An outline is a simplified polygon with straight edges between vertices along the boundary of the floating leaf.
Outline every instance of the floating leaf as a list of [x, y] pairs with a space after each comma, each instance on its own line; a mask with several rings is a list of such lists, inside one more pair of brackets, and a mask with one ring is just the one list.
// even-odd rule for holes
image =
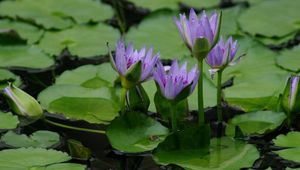
[[19, 123], [18, 117], [13, 115], [11, 114], [13, 113], [8, 112], [10, 113], [4, 113], [0, 111], [0, 128], [1, 130], [6, 129], [15, 129]]
[[86, 166], [78, 164], [72, 163], [59, 163], [61, 164], [56, 164], [48, 166], [47, 166], [45, 170], [84, 170], [87, 168], [85, 168]]
[[58, 143], [60, 139], [58, 134], [54, 132], [41, 130], [33, 133], [29, 136], [17, 134], [12, 131], [10, 131], [5, 134], [1, 137], [1, 141], [10, 146], [14, 148], [25, 147], [44, 148], [49, 148]]
[[48, 112], [61, 114], [68, 118], [73, 119], [80, 120], [84, 120], [90, 123], [105, 123], [114, 119], [118, 115], [119, 107], [112, 92], [110, 88], [104, 87], [96, 89], [89, 88], [85, 88], [77, 85], [54, 85], [49, 87], [43, 91], [39, 94], [38, 99], [41, 103], [42, 107], [44, 107]]
[[285, 113], [281, 112], [263, 111], [257, 111], [259, 112], [244, 113], [246, 114], [239, 115], [230, 120], [226, 129], [226, 134], [232, 136], [236, 135], [235, 134], [235, 127], [237, 126], [240, 128], [244, 135], [248, 135], [259, 134], [261, 135], [269, 132], [275, 129], [281, 125], [286, 118], [286, 117]]
[[108, 51], [107, 46], [107, 41], [112, 46], [114, 45], [117, 38], [118, 38], [119, 34], [117, 30], [105, 24], [100, 23], [94, 26], [79, 25], [72, 27], [72, 28], [60, 31], [51, 31], [46, 32], [43, 38], [40, 42], [39, 47], [48, 53], [52, 55], [56, 55], [60, 54], [63, 49], [68, 48], [72, 55], [77, 55], [80, 57], [92, 57], [100, 55], [107, 54]]
[[[240, 54], [246, 53], [246, 56], [241, 59], [240, 63], [234, 66], [226, 68], [223, 73], [223, 82], [225, 82], [231, 78], [234, 78], [233, 82], [233, 86], [229, 87], [224, 90], [225, 95], [225, 99], [229, 104], [237, 107], [247, 112], [268, 109], [272, 110], [277, 109], [273, 106], [277, 104], [277, 96], [282, 92], [285, 85], [285, 81], [288, 74], [287, 72], [279, 68], [275, 64], [275, 59], [276, 53], [272, 52], [256, 42], [246, 37], [239, 40], [241, 48], [239, 51]], [[209, 74], [207, 70], [205, 74]]]
[[165, 1], [157, 0], [150, 0], [152, 1], [146, 0], [129, 0], [132, 2], [137, 6], [149, 9], [152, 11], [154, 11], [160, 9], [164, 9], [164, 8], [168, 9], [172, 9], [174, 10], [179, 9], [179, 3], [183, 3], [186, 5], [196, 8], [203, 8], [212, 7], [218, 5], [219, 1], [220, 0], [163, 0]]
[[282, 67], [288, 70], [295, 72], [299, 72], [300, 70], [300, 61], [299, 59], [300, 47], [299, 45], [290, 50], [285, 50], [281, 52], [279, 56], [277, 56], [277, 64]]
[[255, 34], [263, 35], [267, 37], [282, 37], [287, 35], [298, 30], [299, 30], [300, 26], [299, 21], [300, 23], [298, 8], [300, 4], [300, 1], [286, 0], [274, 0], [272, 1], [263, 1], [254, 5], [242, 14], [241, 15], [238, 20], [241, 26], [242, 30], [246, 31], [252, 35], [257, 35]]
[[247, 167], [251, 167], [255, 160], [259, 158], [259, 153], [254, 146], [249, 144], [245, 144], [245, 142], [231, 139], [231, 138], [226, 137], [215, 139], [217, 138], [211, 139], [210, 152], [204, 152], [200, 150], [184, 150], [166, 151], [158, 149], [154, 154], [154, 158], [156, 162], [163, 165], [174, 164], [178, 165], [188, 170], [197, 170], [202, 169], [200, 170], [217, 169], [228, 170], [239, 169]]
[[34, 45], [30, 46], [25, 45], [23, 46], [0, 46], [0, 67], [16, 67], [37, 68], [45, 68], [50, 66], [54, 64], [54, 60], [49, 56], [45, 54], [42, 50], [35, 46]]
[[280, 150], [276, 151], [273, 152], [277, 153], [280, 156], [285, 159], [294, 161], [295, 162], [300, 162], [299, 153], [300, 155], [300, 145], [298, 141], [300, 140], [300, 132], [292, 131], [285, 135], [280, 135], [276, 137], [277, 138], [273, 140], [275, 145], [281, 147], [287, 147], [287, 149]]
[[43, 33], [43, 30], [41, 30], [38, 28], [34, 26], [21, 22], [12, 21], [7, 19], [3, 19], [1, 20], [0, 21], [0, 30], [10, 30], [8, 29], [14, 30], [22, 37], [20, 38], [26, 39], [29, 44], [35, 43], [35, 42], [39, 40]]
[[49, 165], [49, 169], [53, 170], [53, 168], [58, 167], [74, 167], [79, 169], [79, 166], [81, 166], [81, 170], [84, 170], [84, 166], [75, 164], [73, 166], [70, 164], [63, 165], [57, 164], [63, 162], [68, 161], [72, 158], [67, 155], [67, 154], [59, 151], [53, 150], [49, 150], [38, 148], [21, 148], [17, 149], [9, 149], [0, 151], [0, 169], [11, 170], [37, 169], [41, 169], [40, 168], [48, 170]]
[[82, 66], [76, 69], [68, 71], [65, 71], [63, 74], [56, 78], [56, 84], [67, 84], [80, 85], [84, 87], [91, 88], [99, 88], [104, 86], [108, 86], [113, 87], [114, 81], [117, 79], [118, 75], [115, 70], [113, 70], [110, 64], [111, 63], [103, 63], [105, 64], [97, 65], [98, 66], [92, 65], [88, 65]]
[[106, 133], [108, 137], [111, 144], [114, 148], [123, 152], [129, 152], [133, 153], [153, 150], [159, 143], [163, 141], [168, 133], [168, 129], [160, 124], [160, 123], [154, 120], [143, 113], [139, 112], [128, 112], [123, 115], [113, 120], [107, 129]]
[[153, 44], [154, 51], [160, 53], [162, 59], [169, 59], [180, 58], [184, 56], [190, 56], [190, 53], [184, 44], [183, 40], [182, 40], [178, 29], [177, 29], [173, 19], [177, 14], [169, 11], [161, 11], [153, 14], [147, 18], [143, 20], [137, 28], [133, 27], [128, 32], [126, 39], [130, 42], [133, 41], [136, 48], [141, 48], [144, 44], [149, 48]]
[[47, 29], [54, 28], [59, 29], [63, 29], [69, 27], [73, 24], [72, 18], [78, 23], [85, 23], [89, 21], [97, 21], [106, 19], [110, 18], [113, 14], [111, 8], [97, 1], [91, 0], [73, 0], [75, 1], [61, 0], [59, 4], [54, 0], [45, 0], [41, 1], [29, 0], [21, 0], [17, 1], [5, 1], [0, 4], [0, 16], [7, 16], [13, 18], [22, 18], [23, 20], [27, 20], [32, 21], [39, 25], [41, 25]]
[[0, 78], [1, 76], [0, 83], [0, 89], [4, 89], [8, 84], [8, 82], [12, 82], [15, 86], [19, 86], [21, 85], [21, 81], [20, 78], [9, 71], [4, 69], [0, 69]]

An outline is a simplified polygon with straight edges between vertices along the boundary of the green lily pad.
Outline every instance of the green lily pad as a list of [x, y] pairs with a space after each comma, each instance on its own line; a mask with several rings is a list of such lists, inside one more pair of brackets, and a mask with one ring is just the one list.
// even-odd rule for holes
[[[72, 167], [72, 165], [68, 164], [64, 165], [60, 165], [58, 164], [62, 162], [69, 161], [71, 158], [66, 153], [54, 150], [48, 150], [40, 148], [21, 148], [17, 149], [9, 149], [0, 151], [0, 169], [11, 170], [18, 170], [31, 169], [29, 170], [38, 169], [44, 169], [48, 170], [48, 166], [50, 170], [54, 168], [51, 166], [58, 167]], [[73, 166], [79, 169], [78, 166], [81, 166], [81, 170], [85, 170], [83, 165], [74, 164]]]
[[28, 45], [20, 46], [0, 46], [0, 67], [16, 67], [37, 68], [45, 68], [50, 66], [54, 64], [54, 60], [49, 56], [45, 54], [42, 50], [37, 47], [33, 45]]
[[[285, 86], [285, 82], [288, 72], [285, 71], [277, 67], [275, 63], [275, 59], [276, 53], [269, 50], [257, 43], [245, 37], [245, 38], [239, 40], [241, 48], [238, 53], [246, 53], [246, 56], [243, 57], [240, 62], [234, 66], [226, 68], [223, 73], [223, 83], [233, 77], [234, 79], [233, 86], [229, 87], [224, 90], [225, 99], [230, 105], [235, 106], [247, 112], [268, 109], [272, 110], [277, 109], [273, 106], [277, 104], [277, 97], [282, 91]], [[207, 70], [205, 74], [209, 74]]]
[[179, 2], [189, 6], [191, 7], [198, 8], [206, 8], [215, 7], [219, 5], [220, 1], [221, 0], [179, 0]]
[[38, 28], [34, 26], [21, 22], [12, 21], [7, 19], [3, 19], [1, 20], [0, 21], [0, 30], [10, 30], [8, 29], [14, 30], [19, 34], [21, 38], [26, 39], [29, 44], [31, 44], [36, 42], [39, 40], [43, 33], [43, 30], [41, 30]]
[[300, 70], [300, 59], [299, 61], [300, 46], [297, 46], [290, 50], [286, 50], [282, 51], [280, 55], [278, 56], [277, 56], [276, 60], [278, 65], [288, 70], [295, 72], [299, 72]]
[[298, 141], [300, 140], [300, 132], [294, 131], [292, 131], [285, 135], [280, 135], [276, 137], [277, 138], [273, 140], [275, 145], [281, 147], [300, 147], [300, 145]]
[[239, 115], [230, 120], [226, 129], [226, 134], [232, 136], [236, 135], [235, 134], [235, 127], [237, 126], [240, 128], [244, 135], [248, 135], [257, 134], [261, 135], [269, 132], [275, 129], [281, 125], [286, 118], [286, 117], [285, 113], [281, 112], [263, 111], [257, 111], [259, 112], [244, 113], [246, 114]]
[[13, 18], [22, 18], [23, 20], [27, 20], [35, 22], [37, 24], [42, 26], [47, 29], [53, 28], [60, 29], [64, 29], [74, 24], [72, 18], [78, 23], [85, 23], [89, 21], [97, 21], [107, 19], [111, 17], [113, 13], [112, 9], [108, 6], [100, 3], [100, 2], [92, 0], [75, 0], [73, 1], [63, 0], [58, 3], [54, 0], [45, 0], [41, 1], [27, 0], [21, 0], [17, 1], [5, 1], [0, 3], [0, 16], [7, 16]]
[[21, 85], [21, 82], [20, 77], [15, 75], [9, 71], [4, 69], [0, 69], [0, 78], [1, 76], [0, 83], [0, 89], [4, 89], [8, 84], [8, 82], [13, 82], [14, 85], [17, 86]]
[[219, 1], [220, 0], [163, 0], [165, 1], [157, 0], [130, 0], [130, 2], [133, 2], [136, 6], [146, 8], [152, 11], [154, 11], [160, 9], [167, 9], [178, 10], [179, 8], [179, 3], [183, 3], [189, 6], [197, 8], [205, 8], [212, 7], [218, 5]]
[[149, 117], [145, 113], [137, 112], [128, 112], [123, 115], [113, 120], [107, 129], [106, 133], [111, 144], [114, 148], [120, 151], [134, 153], [139, 152], [143, 152], [152, 150], [157, 147], [158, 144], [163, 141], [168, 134], [169, 133], [167, 128], [163, 126], [158, 122]]
[[158, 148], [154, 154], [154, 158], [157, 163], [162, 165], [175, 164], [180, 166], [187, 170], [202, 170], [215, 169], [230, 170], [243, 168], [247, 167], [251, 167], [255, 160], [259, 158], [259, 153], [254, 146], [249, 144], [245, 144], [245, 142], [236, 140], [226, 137], [216, 139], [216, 138], [211, 140], [210, 148], [210, 152], [204, 152], [200, 150], [176, 150], [172, 151], [164, 150]]
[[299, 141], [300, 137], [300, 132], [294, 131], [292, 131], [285, 135], [280, 135], [276, 137], [277, 138], [273, 140], [275, 145], [281, 147], [287, 147], [287, 149], [280, 150], [276, 151], [273, 151], [276, 153], [281, 157], [285, 159], [294, 161], [295, 162], [300, 162], [299, 153], [300, 155], [300, 145], [298, 141]]
[[294, 39], [294, 38], [297, 33], [298, 32], [294, 32], [294, 33], [289, 34], [283, 37], [278, 37], [280, 38], [276, 37], [270, 38], [269, 37], [259, 36], [253, 37], [257, 40], [266, 45], [282, 45], [280, 44], [285, 43], [289, 41], [290, 40]]
[[[287, 35], [300, 29], [300, 21], [299, 17], [298, 6], [300, 5], [300, 1], [286, 0], [274, 0], [272, 1], [263, 1], [254, 5], [242, 14], [241, 15], [238, 20], [241, 26], [242, 30], [246, 31], [252, 35], [258, 35], [256, 34], [262, 35], [268, 37], [282, 37]], [[276, 25], [276, 27], [273, 26]]]
[[52, 55], [56, 55], [60, 54], [63, 49], [68, 48], [72, 55], [76, 55], [80, 57], [91, 57], [100, 55], [107, 54], [108, 51], [107, 46], [107, 41], [112, 46], [114, 46], [115, 42], [119, 35], [119, 32], [115, 29], [107, 25], [100, 23], [98, 25], [92, 26], [81, 25], [75, 26], [67, 30], [46, 32], [43, 38], [40, 42], [39, 47], [48, 53]]
[[29, 136], [17, 134], [15, 132], [11, 131], [8, 132], [1, 137], [1, 141], [10, 146], [14, 148], [25, 147], [44, 148], [49, 148], [56, 144], [60, 141], [59, 136], [60, 135], [55, 132], [47, 131], [40, 130], [33, 133]]
[[161, 59], [171, 59], [180, 58], [184, 56], [190, 56], [190, 52], [185, 45], [180, 35], [180, 33], [175, 24], [173, 18], [175, 16], [178, 14], [165, 10], [153, 14], [142, 21], [137, 28], [133, 27], [131, 28], [126, 36], [126, 40], [129, 42], [133, 42], [136, 48], [142, 48], [145, 44], [148, 48], [153, 45], [154, 52], [159, 52]]
[[93, 88], [99, 88], [103, 86], [106, 86], [113, 87], [115, 79], [116, 80], [118, 76], [118, 75], [116, 71], [112, 69], [112, 67], [110, 63], [103, 63], [103, 64], [95, 66], [96, 65], [88, 65], [82, 66], [74, 70], [69, 71], [65, 71], [63, 74], [56, 78], [56, 84], [66, 84], [81, 85], [82, 87]]
[[119, 107], [115, 98], [110, 88], [104, 87], [95, 89], [91, 88], [86, 88], [76, 85], [54, 85], [49, 87], [43, 91], [39, 94], [38, 99], [41, 103], [42, 107], [51, 113], [61, 114], [66, 117], [70, 119], [80, 120], [84, 120], [90, 123], [102, 123], [107, 124], [107, 122], [112, 120], [118, 115]]
[[85, 167], [87, 166], [73, 163], [59, 163], [61, 164], [56, 164], [48, 166], [47, 166], [45, 170], [84, 170], [86, 169]]
[[13, 113], [8, 112], [10, 113], [5, 113], [1, 111], [0, 112], [0, 128], [1, 130], [5, 129], [3, 130], [10, 129], [15, 129], [19, 123], [18, 117], [13, 115], [11, 114]]

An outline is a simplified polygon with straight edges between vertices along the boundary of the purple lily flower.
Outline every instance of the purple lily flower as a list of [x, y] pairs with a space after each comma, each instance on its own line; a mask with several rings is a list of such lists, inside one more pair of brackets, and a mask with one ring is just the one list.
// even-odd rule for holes
[[206, 61], [207, 63], [212, 69], [209, 70], [212, 76], [213, 74], [219, 70], [224, 68], [229, 65], [234, 65], [238, 62], [241, 57], [241, 56], [234, 60], [236, 54], [239, 47], [237, 44], [237, 40], [236, 39], [233, 43], [232, 37], [228, 37], [230, 38], [224, 43], [222, 36], [219, 41], [212, 50], [211, 50], [206, 58]]
[[125, 47], [124, 37], [122, 40], [116, 42], [115, 51], [115, 57], [111, 57], [111, 62], [113, 66], [114, 69], [118, 72], [121, 77], [126, 77], [127, 73], [131, 71], [130, 69], [135, 66], [138, 62], [141, 62], [141, 73], [138, 82], [142, 82], [145, 81], [151, 77], [153, 73], [154, 68], [159, 58], [159, 54], [158, 53], [153, 56], [153, 50], [152, 46], [147, 52], [145, 45], [141, 50], [135, 50], [132, 43], [129, 43], [127, 47]]
[[178, 62], [174, 60], [169, 70], [167, 72], [164, 68], [164, 67], [161, 62], [157, 62], [157, 68], [154, 72], [153, 75], [154, 79], [159, 87], [161, 94], [167, 99], [172, 100], [176, 100], [179, 95], [186, 89], [187, 89], [187, 93], [186, 91], [180, 99], [185, 98], [192, 93], [195, 88], [196, 85], [199, 77], [199, 70], [198, 70], [196, 65], [192, 68], [190, 72], [187, 71], [187, 65], [186, 61], [181, 67], [179, 67]]
[[192, 51], [194, 46], [196, 38], [206, 38], [210, 44], [211, 48], [214, 45], [218, 38], [220, 23], [220, 15], [216, 13], [218, 12], [213, 12], [210, 18], [207, 16], [205, 11], [202, 12], [201, 16], [198, 17], [194, 10], [195, 9], [190, 9], [189, 18], [190, 19], [187, 19], [185, 14], [180, 14], [180, 16], [179, 20], [175, 17], [175, 22], [186, 45], [189, 49], [191, 51]]
[[296, 100], [298, 88], [299, 80], [299, 76], [292, 76], [291, 79], [290, 93], [289, 98], [289, 108], [292, 109], [294, 107]]

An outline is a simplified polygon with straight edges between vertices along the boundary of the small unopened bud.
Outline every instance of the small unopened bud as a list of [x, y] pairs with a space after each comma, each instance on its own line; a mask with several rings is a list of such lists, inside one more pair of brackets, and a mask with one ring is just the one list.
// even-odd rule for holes
[[5, 96], [12, 111], [19, 115], [19, 116], [23, 116], [29, 118], [37, 119], [41, 117], [43, 115], [43, 111], [39, 103], [31, 96], [22, 90], [18, 88], [12, 84], [9, 84], [4, 90], [4, 96]]

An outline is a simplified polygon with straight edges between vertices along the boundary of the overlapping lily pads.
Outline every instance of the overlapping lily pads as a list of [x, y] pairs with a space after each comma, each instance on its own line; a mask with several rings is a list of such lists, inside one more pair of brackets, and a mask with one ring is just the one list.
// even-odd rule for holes
[[276, 66], [275, 59], [276, 53], [273, 52], [248, 38], [244, 38], [239, 41], [241, 48], [238, 53], [246, 53], [245, 57], [241, 59], [240, 63], [234, 66], [230, 67], [225, 70], [223, 74], [224, 76], [223, 80], [226, 81], [233, 77], [234, 81], [233, 86], [229, 87], [224, 90], [225, 94], [226, 101], [230, 104], [234, 106], [238, 107], [246, 111], [255, 111], [264, 109], [269, 108], [267, 109], [273, 110], [277, 107], [273, 106], [276, 105], [278, 96], [282, 91], [285, 85], [285, 81], [288, 74], [287, 72], [281, 69]]
[[40, 41], [39, 47], [48, 53], [52, 55], [56, 55], [60, 54], [63, 49], [68, 48], [72, 55], [76, 55], [80, 57], [92, 57], [100, 55], [104, 55], [108, 53], [107, 44], [108, 43], [113, 47], [117, 38], [119, 37], [119, 33], [116, 29], [104, 24], [100, 23], [94, 26], [78, 25], [73, 27], [62, 31], [51, 31], [45, 33], [44, 38]]
[[58, 3], [54, 0], [45, 0], [41, 1], [27, 0], [21, 0], [17, 1], [4, 1], [0, 3], [0, 16], [7, 16], [13, 18], [21, 18], [28, 21], [33, 22], [44, 27], [45, 28], [49, 29], [51, 28], [62, 29], [72, 26], [74, 20], [78, 23], [85, 23], [89, 21], [97, 21], [107, 19], [112, 17], [112, 9], [109, 7], [97, 1], [91, 0], [77, 0], [73, 1], [63, 0]]
[[11, 131], [8, 132], [2, 136], [0, 141], [13, 148], [25, 147], [42, 148], [49, 148], [58, 143], [60, 139], [59, 134], [58, 134], [54, 132], [41, 130], [35, 132], [29, 136], [17, 134], [15, 132]]
[[126, 40], [129, 42], [134, 42], [135, 48], [141, 48], [144, 44], [148, 47], [153, 46], [155, 52], [159, 52], [162, 59], [169, 59], [180, 58], [184, 56], [189, 56], [190, 54], [188, 50], [185, 46], [182, 40], [174, 22], [172, 18], [178, 14], [170, 11], [165, 10], [160, 12], [154, 13], [147, 18], [142, 21], [136, 29], [135, 27], [131, 28], [126, 36]]
[[20, 45], [16, 46], [0, 46], [0, 67], [14, 67], [35, 68], [45, 68], [50, 66], [54, 64], [54, 60], [50, 56], [46, 55], [43, 51], [36, 46], [34, 45]]
[[299, 154], [300, 152], [300, 145], [298, 141], [299, 141], [300, 137], [300, 132], [294, 131], [292, 131], [285, 135], [280, 135], [275, 138], [274, 143], [277, 146], [287, 148], [287, 149], [280, 150], [278, 151], [273, 151], [276, 153], [280, 156], [285, 159], [290, 160], [297, 162], [300, 162]]
[[270, 132], [280, 126], [286, 118], [286, 117], [285, 113], [281, 112], [263, 111], [257, 111], [259, 112], [244, 113], [246, 114], [239, 115], [230, 120], [226, 129], [226, 134], [230, 136], [234, 136], [235, 134], [235, 130], [236, 126], [238, 126], [244, 135], [261, 135]]
[[39, 94], [38, 99], [41, 103], [41, 104], [48, 112], [61, 114], [68, 118], [78, 120], [83, 120], [87, 121], [91, 123], [102, 123], [106, 124], [113, 119], [118, 115], [119, 107], [117, 94], [118, 92], [112, 88], [114, 81], [117, 77], [116, 73], [111, 67], [109, 63], [105, 63], [98, 66], [86, 65], [88, 66], [83, 66], [71, 71], [67, 71], [57, 78], [56, 84], [47, 88]]
[[53, 150], [49, 150], [38, 148], [21, 148], [19, 149], [9, 149], [0, 151], [0, 169], [11, 170], [37, 169], [53, 170], [54, 169], [58, 167], [62, 170], [68, 170], [68, 168], [71, 168], [77, 170], [84, 170], [85, 166], [84, 165], [69, 163], [61, 163], [67, 161], [68, 161], [72, 158], [65, 153], [59, 151]]
[[12, 113], [8, 112], [10, 113], [5, 113], [1, 111], [0, 112], [0, 130], [13, 129], [15, 129], [17, 126], [19, 122], [19, 121], [17, 116], [12, 115]]
[[43, 30], [40, 29], [36, 27], [29, 24], [23, 22], [19, 22], [13, 21], [7, 19], [3, 19], [1, 20], [0, 21], [0, 30], [13, 30], [17, 32], [20, 37], [26, 40], [29, 44], [34, 43], [39, 40], [43, 33]]

